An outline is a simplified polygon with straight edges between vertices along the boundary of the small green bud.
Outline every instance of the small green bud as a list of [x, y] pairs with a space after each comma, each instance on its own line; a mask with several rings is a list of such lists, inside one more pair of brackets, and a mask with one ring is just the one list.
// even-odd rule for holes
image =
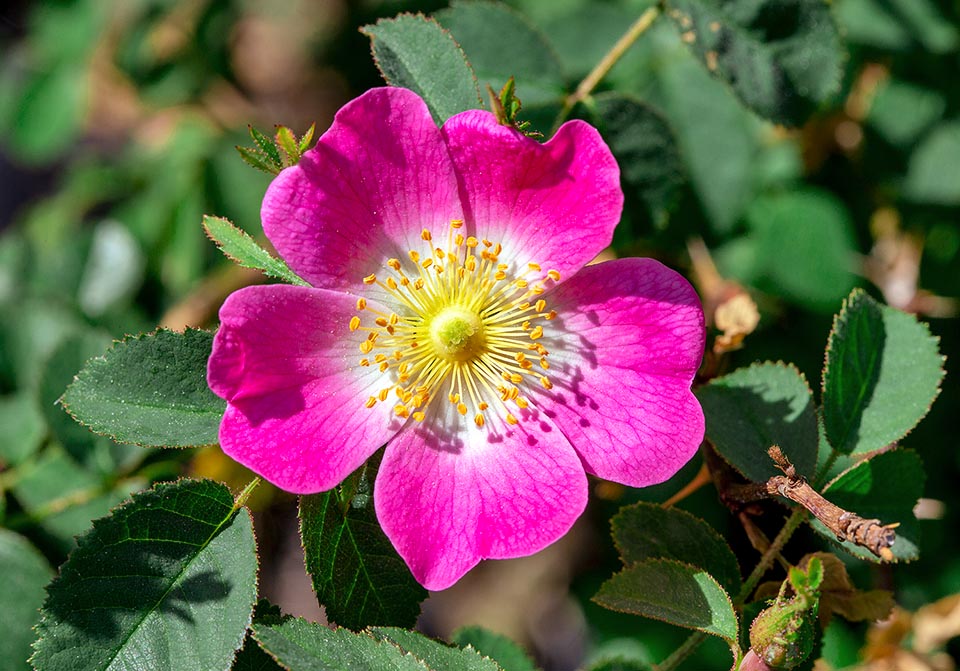
[[[807, 571], [794, 567], [789, 570], [788, 579], [784, 582], [776, 599], [754, 619], [750, 632], [751, 650], [772, 669], [794, 669], [810, 655], [814, 646], [814, 622], [817, 618], [819, 599], [819, 588], [823, 580], [823, 567], [819, 558], [813, 557], [808, 564]], [[788, 587], [793, 596], [787, 596]]]

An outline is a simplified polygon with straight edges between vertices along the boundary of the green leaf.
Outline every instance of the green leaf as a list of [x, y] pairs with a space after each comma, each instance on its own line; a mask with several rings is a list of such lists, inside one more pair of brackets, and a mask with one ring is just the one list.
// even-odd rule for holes
[[673, 131], [663, 116], [645, 103], [620, 93], [603, 93], [594, 98], [597, 125], [621, 166], [621, 175], [628, 191], [633, 191], [645, 204], [655, 225], [661, 226], [665, 224], [670, 211], [678, 200], [680, 188], [685, 181], [685, 170]]
[[88, 93], [84, 64], [77, 62], [68, 62], [48, 69], [42, 69], [27, 81], [14, 112], [11, 131], [8, 137], [9, 145], [16, 156], [32, 163], [42, 163], [51, 161], [72, 147], [82, 128], [85, 104]]
[[724, 84], [708, 74], [684, 46], [672, 25], [667, 22], [655, 22], [649, 31], [652, 46], [658, 47], [650, 69], [656, 76], [656, 91], [660, 94], [653, 102], [662, 109], [674, 129], [692, 186], [711, 224], [712, 230], [720, 234], [728, 234], [740, 219], [747, 205], [753, 198], [753, 184], [757, 158], [761, 148], [761, 125], [739, 102]]
[[946, 107], [946, 101], [942, 93], [906, 82], [895, 79], [890, 79], [880, 84], [873, 96], [866, 122], [880, 133], [889, 142], [900, 149], [911, 149], [919, 136], [935, 122], [941, 118]]
[[283, 150], [287, 157], [287, 164], [296, 164], [299, 160], [301, 153], [295, 137], [291, 129], [284, 126], [278, 126], [275, 135], [275, 143]]
[[842, 49], [840, 37], [828, 4], [821, 0], [670, 0], [668, 14], [677, 24], [685, 41], [713, 74], [725, 80], [744, 103], [762, 117], [787, 125], [798, 125], [839, 90], [845, 56]]
[[914, 200], [941, 205], [951, 206], [960, 204], [960, 180], [954, 179], [960, 170], [960, 120], [952, 120], [939, 125], [921, 141], [911, 156], [905, 178], [904, 189], [907, 196]]
[[[283, 667], [261, 647], [253, 637], [252, 631], [248, 630], [243, 646], [235, 658], [231, 671], [285, 671]], [[264, 599], [260, 599], [254, 608], [253, 623], [279, 624], [284, 620], [279, 608]]]
[[149, 446], [181, 447], [214, 444], [218, 441], [218, 432], [225, 405], [206, 385], [206, 367], [212, 345], [213, 334], [204, 331], [189, 329], [183, 334], [162, 330], [152, 334], [137, 336], [118, 343], [103, 356], [87, 362], [63, 397], [63, 405], [74, 418], [98, 433], [111, 436], [115, 440]]
[[248, 126], [248, 131], [259, 149], [276, 168], [282, 168], [284, 164], [278, 147], [272, 139], [252, 126]]
[[226, 256], [243, 267], [261, 270], [267, 275], [295, 285], [310, 286], [307, 282], [294, 273], [283, 261], [274, 257], [264, 249], [249, 235], [224, 218], [204, 216], [203, 225], [208, 235]]
[[826, 191], [805, 189], [757, 198], [747, 211], [747, 222], [756, 246], [760, 275], [759, 286], [811, 309], [831, 313], [854, 286], [856, 278], [852, 271], [857, 260], [853, 225], [842, 201]]
[[[834, 504], [868, 519], [875, 518], [883, 524], [900, 523], [896, 530], [897, 538], [891, 549], [896, 560], [909, 561], [919, 557], [919, 524], [912, 512], [922, 493], [925, 476], [922, 462], [916, 452], [900, 449], [878, 454], [863, 460], [838, 476], [824, 488], [823, 495]], [[811, 524], [816, 531], [854, 556], [876, 562], [881, 561], [865, 548], [847, 542], [839, 542], [834, 534], [817, 520], [811, 518]]]
[[483, 89], [488, 85], [497, 91], [512, 75], [519, 83], [519, 95], [527, 106], [558, 100], [563, 94], [565, 82], [558, 57], [544, 35], [523, 16], [508, 6], [498, 2], [454, 0], [449, 8], [437, 12], [434, 17], [453, 37], [463, 50]]
[[460, 647], [470, 646], [478, 651], [482, 655], [493, 660], [505, 671], [535, 671], [536, 667], [521, 647], [508, 637], [498, 634], [479, 626], [470, 626], [461, 628], [454, 632], [451, 639], [454, 644]]
[[670, 559], [680, 561], [706, 571], [729, 593], [738, 593], [742, 582], [738, 562], [726, 541], [709, 524], [687, 512], [676, 508], [664, 508], [656, 504], [640, 502], [621, 509], [611, 520], [614, 541], [625, 567], [651, 559]]
[[717, 636], [732, 644], [737, 641], [738, 623], [730, 598], [720, 585], [705, 571], [681, 562], [664, 559], [655, 559], [631, 565], [604, 583], [593, 599], [597, 603], [612, 610], [639, 615]]
[[750, 480], [761, 482], [781, 473], [767, 454], [767, 449], [777, 444], [802, 476], [812, 477], [816, 465], [818, 441], [816, 415], [811, 391], [805, 377], [792, 365], [767, 362], [750, 366], [714, 380], [697, 391], [706, 419], [706, 434], [722, 457]]
[[0, 630], [3, 634], [0, 638], [0, 660], [4, 660], [2, 666], [8, 671], [29, 671], [30, 667], [27, 660], [31, 653], [31, 644], [36, 636], [32, 628], [39, 617], [39, 610], [44, 598], [44, 587], [54, 575], [47, 561], [33, 545], [21, 536], [0, 528], [0, 573], [3, 577], [4, 587], [0, 601]]
[[39, 457], [20, 466], [12, 490], [25, 512], [27, 519], [40, 525], [43, 531], [44, 540], [53, 545], [56, 550], [65, 554], [75, 545], [74, 537], [88, 528], [91, 519], [105, 515], [129, 496], [130, 492], [143, 486], [140, 480], [124, 480], [112, 483], [84, 468], [68, 455], [61, 446], [55, 444], [45, 448]]
[[447, 118], [465, 110], [483, 108], [475, 76], [461, 49], [447, 31], [434, 20], [421, 15], [402, 14], [392, 19], [381, 19], [375, 24], [364, 26], [360, 31], [371, 39], [374, 58], [384, 78], [389, 84], [413, 90], [424, 99], [438, 125], [442, 124]]
[[483, 658], [473, 650], [462, 650], [445, 646], [416, 633], [397, 629], [377, 629], [362, 633], [354, 633], [346, 629], [332, 629], [297, 618], [289, 619], [277, 624], [255, 623], [253, 627], [254, 638], [285, 668], [291, 671], [379, 671], [384, 668], [393, 671], [496, 671], [500, 668], [492, 661]]
[[0, 425], [3, 429], [0, 433], [0, 464], [13, 465], [20, 463], [36, 452], [41, 445], [46, 432], [43, 415], [35, 400], [25, 392], [12, 396], [0, 397]]
[[452, 647], [428, 638], [417, 632], [393, 627], [385, 628], [379, 627], [371, 629], [371, 634], [380, 640], [387, 641], [412, 654], [422, 661], [430, 669], [441, 671], [457, 669], [464, 671], [501, 671], [496, 662], [483, 656], [475, 650]]
[[373, 508], [372, 488], [379, 460], [375, 457], [348, 479], [344, 485], [328, 492], [300, 497], [301, 534], [306, 557], [306, 566], [319, 601], [325, 608], [328, 618], [339, 625], [357, 630], [372, 625], [391, 625], [413, 627], [420, 612], [420, 604], [428, 594], [415, 580], [380, 527]]
[[208, 480], [184, 480], [171, 484], [162, 484], [139, 494], [104, 518], [94, 521], [93, 528], [78, 539], [78, 546], [49, 587], [32, 662], [38, 671], [81, 671], [85, 669], [141, 668], [147, 659], [150, 668], [177, 669], [228, 669], [249, 625], [256, 594], [257, 560], [250, 515], [238, 509], [228, 488]]
[[256, 169], [275, 175], [279, 174], [281, 168], [274, 164], [271, 159], [258, 150], [238, 145], [235, 148], [244, 162]]
[[928, 327], [912, 316], [877, 302], [861, 290], [854, 290], [836, 317], [828, 342], [823, 373], [823, 414], [827, 437], [834, 448], [844, 454], [870, 452], [901, 439], [926, 415], [939, 392], [939, 386], [944, 374], [937, 339], [929, 334]]

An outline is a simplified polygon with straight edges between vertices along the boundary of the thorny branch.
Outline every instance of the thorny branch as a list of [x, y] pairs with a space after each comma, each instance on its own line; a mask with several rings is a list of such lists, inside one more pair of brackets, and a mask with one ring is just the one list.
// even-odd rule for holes
[[804, 477], [798, 475], [795, 468], [778, 446], [772, 446], [767, 452], [785, 475], [771, 477], [767, 482], [743, 485], [729, 484], [720, 491], [726, 504], [738, 507], [758, 500], [778, 495], [796, 502], [812, 514], [842, 541], [848, 541], [865, 548], [884, 561], [894, 561], [894, 555], [890, 549], [896, 540], [895, 529], [898, 523], [883, 525], [879, 519], [867, 519], [833, 504], [811, 487]]

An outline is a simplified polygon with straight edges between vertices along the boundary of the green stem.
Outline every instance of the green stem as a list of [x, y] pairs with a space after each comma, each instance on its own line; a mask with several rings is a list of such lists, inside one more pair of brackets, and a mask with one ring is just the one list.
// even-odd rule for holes
[[809, 512], [805, 509], [798, 507], [794, 509], [792, 513], [780, 531], [763, 554], [755, 567], [744, 583], [739, 593], [733, 602], [735, 607], [739, 607], [743, 605], [753, 592], [762, 578], [771, 567], [773, 563], [793, 534], [806, 518]]
[[[740, 608], [753, 592], [761, 579], [771, 567], [778, 555], [797, 529], [807, 517], [807, 511], [802, 508], [796, 508], [786, 522], [780, 531], [763, 554], [755, 567], [744, 583], [739, 593], [733, 602], [734, 608]], [[662, 662], [654, 667], [656, 671], [672, 671], [685, 661], [703, 642], [706, 638], [706, 634], [698, 631], [692, 634], [668, 657]], [[736, 646], [733, 646], [734, 656], [738, 655]]]
[[817, 473], [814, 479], [814, 487], [819, 491], [823, 484], [822, 480], [826, 478], [831, 468], [839, 457], [840, 453], [835, 450], [833, 450], [819, 473]]
[[574, 92], [567, 96], [555, 122], [551, 135], [553, 135], [572, 110], [576, 104], [585, 100], [638, 38], [651, 26], [660, 13], [659, 7], [653, 6], [647, 9], [630, 27], [586, 77], [582, 80]]
[[261, 477], [255, 477], [240, 493], [235, 499], [234, 510], [238, 510], [245, 505], [247, 501], [255, 489], [261, 484]]
[[691, 655], [703, 642], [706, 638], [706, 634], [702, 632], [698, 631], [692, 634], [667, 658], [662, 662], [654, 666], [655, 671], [673, 671]]

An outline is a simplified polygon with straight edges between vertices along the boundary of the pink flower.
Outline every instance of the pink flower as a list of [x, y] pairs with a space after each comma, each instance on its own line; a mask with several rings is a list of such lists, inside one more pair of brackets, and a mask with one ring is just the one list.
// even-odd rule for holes
[[208, 370], [209, 386], [229, 403], [219, 431], [224, 452], [286, 491], [311, 494], [334, 487], [386, 443], [373, 494], [381, 526], [420, 583], [430, 589], [446, 589], [482, 559], [531, 555], [562, 536], [586, 507], [588, 473], [636, 487], [669, 479], [692, 455], [703, 437], [703, 415], [689, 387], [703, 353], [704, 321], [697, 295], [682, 277], [654, 260], [631, 258], [583, 267], [610, 242], [623, 205], [617, 163], [595, 129], [579, 120], [567, 123], [544, 145], [502, 125], [487, 111], [464, 111], [437, 129], [424, 102], [408, 89], [374, 88], [343, 107], [316, 146], [270, 184], [261, 210], [265, 232], [282, 257], [311, 287], [271, 285], [243, 288], [224, 302]]

